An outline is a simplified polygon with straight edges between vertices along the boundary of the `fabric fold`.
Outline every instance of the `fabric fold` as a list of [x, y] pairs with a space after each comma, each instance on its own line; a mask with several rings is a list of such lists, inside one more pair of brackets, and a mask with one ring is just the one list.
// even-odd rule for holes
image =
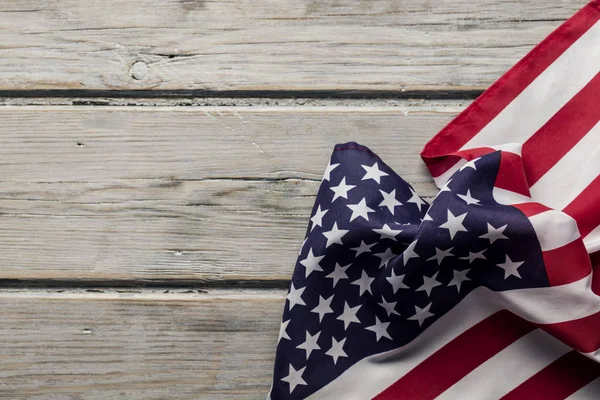
[[[510, 159], [514, 153], [497, 150], [474, 159], [463, 165], [445, 184], [430, 205], [416, 194], [414, 189], [368, 148], [352, 142], [335, 146], [316, 199], [305, 240], [299, 255], [284, 309], [270, 399], [305, 398], [432, 398], [441, 394], [535, 330], [560, 351], [575, 349], [595, 359], [600, 343], [597, 326], [600, 309], [600, 298], [592, 291], [591, 264], [575, 221], [567, 215], [530, 200], [517, 206], [496, 201], [495, 185], [501, 175], [523, 166]], [[490, 349], [483, 342], [479, 351], [488, 356], [470, 363], [468, 367], [433, 392], [430, 385], [410, 385], [411, 395], [404, 395], [411, 376], [428, 357], [442, 357], [445, 352], [469, 352], [468, 345], [463, 344], [465, 335], [479, 341], [498, 336], [498, 343]], [[506, 332], [506, 324], [517, 324], [525, 327], [516, 333]], [[443, 340], [428, 353], [427, 336], [433, 341]], [[448, 322], [458, 327], [454, 335], [448, 335]], [[473, 316], [456, 313], [465, 306]], [[378, 377], [381, 369], [388, 367], [386, 373]], [[499, 326], [489, 321], [503, 321]]]

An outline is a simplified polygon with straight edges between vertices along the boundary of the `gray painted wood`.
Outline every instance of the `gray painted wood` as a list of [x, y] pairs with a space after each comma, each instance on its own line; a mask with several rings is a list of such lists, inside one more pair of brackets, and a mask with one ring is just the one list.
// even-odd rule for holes
[[458, 112], [460, 106], [422, 103], [393, 108], [343, 107], [232, 108], [9, 107], [0, 109], [0, 213], [0, 246], [2, 278], [72, 280], [188, 280], [192, 282], [239, 280], [280, 280], [290, 278], [323, 171], [335, 143], [355, 140], [370, 147], [425, 197], [437, 192], [418, 155], [424, 144]]
[[226, 2], [198, 0], [118, 0], [72, 1], [4, 0], [0, 5], [0, 90], [57, 89], [143, 89], [236, 91], [241, 90], [446, 90], [483, 89], [494, 81], [556, 27], [585, 4], [587, 0], [553, 1], [533, 0], [529, 1], [463, 0], [430, 1], [416, 0], [353, 1], [349, 2], [300, 0], [258, 2], [249, 0]]
[[0, 317], [2, 321], [0, 355], [0, 398], [13, 400], [26, 399], [62, 400], [123, 399], [264, 399], [269, 388], [278, 333], [284, 302], [284, 292], [216, 292], [202, 294], [172, 293], [96, 293], [0, 292]]
[[[442, 93], [484, 89], [588, 0], [552, 1], [393, 0], [340, 2], [303, 0], [214, 2], [201, 0], [132, 0], [72, 1], [7, 0], [0, 3], [0, 91], [21, 91], [1, 98], [0, 119], [0, 280], [15, 279], [48, 288], [81, 281], [96, 286], [90, 290], [0, 290], [0, 399], [261, 399], [268, 391], [285, 291], [277, 290], [188, 290], [209, 281], [218, 285], [264, 286], [290, 277], [325, 163], [335, 143], [355, 140], [369, 146], [426, 198], [437, 192], [418, 157], [421, 146], [466, 105], [456, 101], [439, 102], [345, 99], [343, 91], [420, 91], [423, 98]], [[339, 99], [269, 99], [269, 91], [312, 91], [336, 91]], [[135, 291], [129, 288], [148, 282], [166, 286], [184, 283], [189, 288]], [[123, 91], [143, 90], [160, 92], [159, 97], [129, 99]], [[241, 91], [264, 91], [261, 98], [234, 97]], [[44, 89], [68, 90], [66, 96], [45, 97]], [[130, 289], [98, 290], [102, 285], [121, 284]], [[90, 103], [115, 107], [66, 107]], [[177, 98], [160, 97], [186, 91]], [[182, 105], [230, 107], [169, 107]]]

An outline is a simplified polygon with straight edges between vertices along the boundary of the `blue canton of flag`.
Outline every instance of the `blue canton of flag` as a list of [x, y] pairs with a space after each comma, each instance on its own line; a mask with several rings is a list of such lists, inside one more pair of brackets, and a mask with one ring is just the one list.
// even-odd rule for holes
[[414, 189], [366, 147], [352, 142], [336, 146], [325, 172], [312, 212], [305, 240], [302, 245], [286, 300], [279, 337], [270, 399], [301, 399], [311, 396], [333, 381], [361, 359], [401, 347], [412, 341], [433, 323], [456, 305], [473, 289], [483, 286], [495, 291], [549, 286], [539, 242], [529, 220], [515, 208], [497, 203], [491, 195], [500, 162], [500, 152], [494, 152], [466, 163], [440, 191], [431, 206], [416, 194]]

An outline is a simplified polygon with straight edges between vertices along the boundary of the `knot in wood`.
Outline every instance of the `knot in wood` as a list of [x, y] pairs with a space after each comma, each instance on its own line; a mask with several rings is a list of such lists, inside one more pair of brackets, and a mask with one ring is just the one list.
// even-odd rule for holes
[[130, 69], [132, 77], [137, 80], [141, 80], [145, 79], [148, 75], [149, 66], [148, 68], [148, 66], [145, 62], [141, 61], [137, 61], [132, 65]]

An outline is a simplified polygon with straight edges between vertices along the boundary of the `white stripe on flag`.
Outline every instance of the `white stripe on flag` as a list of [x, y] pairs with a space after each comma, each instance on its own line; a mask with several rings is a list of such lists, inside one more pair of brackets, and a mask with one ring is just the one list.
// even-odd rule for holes
[[459, 399], [463, 400], [496, 399], [500, 398], [508, 393], [557, 359], [572, 349], [547, 333], [537, 329], [516, 341], [489, 359], [435, 399], [440, 400], [448, 400]]
[[[486, 296], [481, 297], [481, 290], [475, 290], [410, 343], [397, 349], [364, 358], [356, 363], [335, 380], [308, 398], [315, 400], [321, 399], [336, 400], [364, 400], [371, 399], [391, 385], [415, 367], [462, 333], [491, 315], [500, 310], [500, 306], [486, 301]], [[364, 376], [369, 376], [368, 382], [364, 380]]]
[[437, 177], [433, 177], [435, 183], [438, 188], [442, 188], [447, 182], [454, 173], [460, 169], [463, 165], [467, 164], [468, 161], [464, 159], [460, 159], [459, 161], [446, 171], [444, 173]]
[[[529, 189], [533, 200], [544, 204], [551, 208], [562, 210], [578, 196], [600, 173], [600, 121], [564, 156]], [[599, 52], [600, 46], [595, 46]]]
[[509, 152], [519, 156], [523, 155], [522, 154], [522, 143], [507, 143], [503, 144], [490, 146], [488, 146], [496, 150], [500, 150], [504, 152]]
[[525, 196], [518, 193], [507, 190], [502, 188], [494, 187], [492, 193], [494, 200], [500, 204], [506, 205], [510, 205], [530, 202], [534, 201], [529, 197]]
[[560, 211], [550, 210], [528, 217], [535, 231], [541, 246], [542, 251], [548, 251], [562, 247], [572, 242], [580, 237], [579, 231], [576, 221], [568, 215]]
[[600, 251], [600, 226], [598, 226], [585, 237], [583, 241], [585, 246], [588, 253], [589, 254], [599, 251]]
[[540, 128], [590, 81], [600, 70], [600, 22], [597, 22], [544, 71], [503, 110], [468, 142], [461, 149], [484, 147], [510, 142], [523, 143]]
[[[497, 293], [483, 287], [475, 289], [461, 302], [428, 328], [412, 342], [402, 347], [386, 352], [364, 358], [356, 363], [330, 384], [313, 394], [309, 399], [356, 400], [371, 399], [462, 333], [492, 314], [503, 309], [507, 309], [532, 322], [543, 324], [557, 323], [585, 317], [600, 311], [600, 298], [591, 291], [591, 274], [581, 280], [560, 286], [528, 289], [519, 289]], [[366, 375], [371, 376], [367, 385], [362, 378]], [[348, 393], [352, 393], [352, 397], [348, 397]]]
[[[552, 324], [582, 318], [600, 312], [600, 297], [591, 291], [592, 274], [578, 281], [563, 285], [550, 287], [527, 289], [522, 289], [507, 291], [494, 296], [509, 310], [529, 321], [540, 324]], [[488, 291], [488, 296], [492, 293]]]
[[600, 392], [600, 378], [597, 378], [582, 388], [571, 395], [565, 400], [597, 400], [599, 396]]

